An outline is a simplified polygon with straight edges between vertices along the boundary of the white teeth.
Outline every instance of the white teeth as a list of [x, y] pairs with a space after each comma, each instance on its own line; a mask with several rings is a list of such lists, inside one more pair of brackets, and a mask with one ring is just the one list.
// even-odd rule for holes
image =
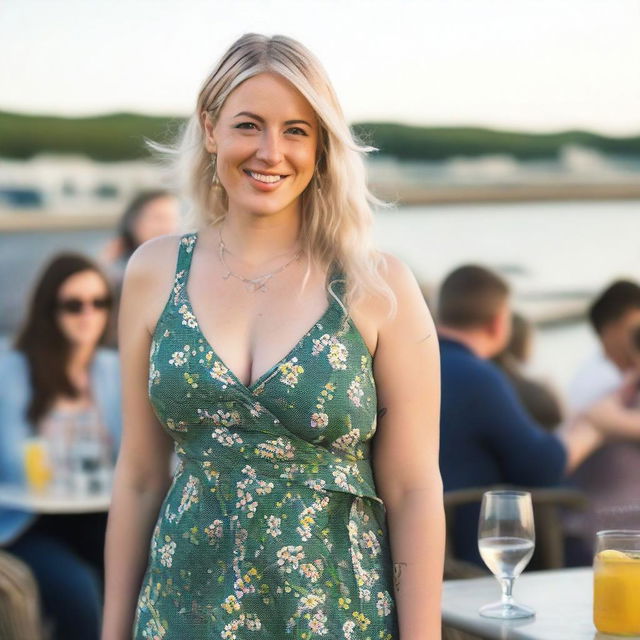
[[268, 175], [252, 172], [254, 171], [249, 171], [249, 173], [253, 178], [262, 182], [269, 183], [274, 183], [279, 181], [283, 178], [278, 175]]

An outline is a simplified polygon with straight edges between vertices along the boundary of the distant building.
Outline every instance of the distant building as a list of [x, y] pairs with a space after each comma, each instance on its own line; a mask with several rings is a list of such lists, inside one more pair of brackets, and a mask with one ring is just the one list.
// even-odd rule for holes
[[141, 161], [97, 162], [80, 155], [63, 155], [41, 154], [27, 161], [0, 158], [0, 214], [20, 210], [33, 210], [54, 214], [84, 214], [88, 212], [96, 214], [115, 214], [121, 211], [129, 200], [140, 190], [166, 186], [162, 168], [149, 162]]

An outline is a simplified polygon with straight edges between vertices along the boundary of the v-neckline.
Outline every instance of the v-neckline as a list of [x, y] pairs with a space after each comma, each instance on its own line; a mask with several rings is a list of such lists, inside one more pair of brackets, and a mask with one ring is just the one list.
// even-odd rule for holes
[[[329, 290], [329, 302], [327, 307], [319, 317], [284, 356], [257, 378], [253, 383], [245, 384], [224, 361], [203, 332], [199, 319], [195, 313], [190, 295], [188, 291], [188, 283], [194, 254], [198, 239], [198, 232], [193, 233], [194, 238], [186, 270], [184, 283], [182, 288], [183, 298], [194, 321], [199, 335], [204, 342], [205, 348], [211, 352], [213, 357], [226, 371], [235, 384], [252, 395], [270, 378], [279, 367], [290, 360], [297, 350], [312, 333], [317, 326], [325, 321], [326, 317], [330, 314], [336, 304], [335, 295]], [[332, 276], [326, 288], [329, 289], [332, 282], [338, 279]], [[335, 269], [331, 274], [335, 276]]]

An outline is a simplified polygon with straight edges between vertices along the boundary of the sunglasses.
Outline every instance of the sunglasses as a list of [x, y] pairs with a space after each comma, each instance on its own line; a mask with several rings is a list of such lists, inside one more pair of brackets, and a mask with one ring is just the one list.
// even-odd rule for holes
[[56, 306], [58, 311], [70, 314], [80, 314], [86, 306], [92, 307], [95, 310], [108, 310], [111, 306], [112, 302], [110, 297], [103, 297], [90, 300], [83, 300], [79, 298], [67, 298], [58, 301]]

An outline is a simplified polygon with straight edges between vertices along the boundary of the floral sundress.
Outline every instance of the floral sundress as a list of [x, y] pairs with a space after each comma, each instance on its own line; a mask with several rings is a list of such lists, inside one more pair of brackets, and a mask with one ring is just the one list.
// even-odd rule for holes
[[335, 271], [328, 285], [329, 307], [287, 355], [252, 384], [245, 386], [223, 362], [202, 333], [186, 292], [189, 270], [198, 235], [191, 233], [181, 236], [174, 287], [156, 326], [150, 351], [148, 390], [153, 409], [167, 433], [173, 438], [179, 462], [153, 530], [147, 566], [137, 602], [133, 638], [159, 640], [267, 639], [398, 640], [398, 631], [392, 581], [392, 567], [384, 504], [376, 493], [370, 458], [370, 445], [376, 429], [377, 404], [370, 353], [343, 305], [344, 281]]

